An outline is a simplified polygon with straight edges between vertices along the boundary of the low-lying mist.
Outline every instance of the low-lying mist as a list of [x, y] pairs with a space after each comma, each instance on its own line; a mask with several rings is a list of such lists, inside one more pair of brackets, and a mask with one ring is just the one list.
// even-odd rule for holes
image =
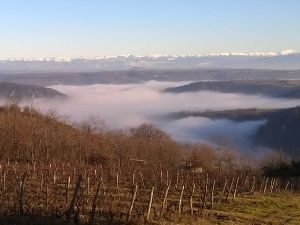
[[184, 141], [217, 143], [221, 140], [226, 139], [234, 145], [243, 148], [251, 148], [248, 141], [250, 137], [254, 134], [258, 127], [266, 122], [266, 120], [237, 122], [222, 119], [212, 120], [207, 118], [195, 117], [190, 117], [177, 120], [171, 120], [163, 119], [166, 114], [175, 112], [184, 111], [218, 110], [244, 108], [286, 108], [300, 105], [300, 99], [284, 99], [272, 98], [259, 95], [229, 94], [205, 91], [193, 93], [175, 94], [161, 92], [164, 88], [181, 85], [188, 82], [161, 82], [152, 81], [140, 84], [128, 84], [122, 85], [98, 84], [87, 86], [76, 86], [56, 85], [51, 87], [69, 96], [67, 100], [49, 100], [41, 99], [35, 100], [34, 104], [43, 111], [54, 110], [61, 114], [69, 116], [70, 121], [80, 121], [88, 119], [91, 116], [95, 116], [105, 120], [107, 126], [113, 128], [125, 128], [137, 126], [143, 123], [153, 123], [164, 130], [177, 140]]

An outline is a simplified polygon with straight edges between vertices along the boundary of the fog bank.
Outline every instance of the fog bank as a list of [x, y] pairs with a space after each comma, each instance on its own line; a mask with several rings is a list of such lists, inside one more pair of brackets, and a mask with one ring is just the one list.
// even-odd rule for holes
[[102, 84], [98, 84], [86, 86], [76, 86], [56, 85], [50, 87], [59, 91], [70, 97], [66, 100], [47, 100], [41, 99], [35, 100], [34, 104], [44, 111], [52, 109], [61, 114], [68, 115], [71, 121], [79, 121], [88, 119], [91, 115], [104, 119], [109, 127], [116, 128], [124, 128], [137, 126], [143, 123], [153, 123], [169, 133], [174, 139], [182, 141], [190, 141], [213, 142], [219, 137], [226, 136], [231, 141], [239, 145], [245, 145], [246, 141], [264, 121], [255, 121], [235, 122], [227, 120], [214, 120], [199, 117], [195, 118], [191, 117], [182, 119], [175, 121], [162, 120], [161, 116], [170, 113], [184, 111], [218, 110], [244, 108], [286, 108], [300, 105], [300, 100], [296, 99], [279, 99], [256, 95], [232, 94], [203, 91], [199, 92], [178, 94], [166, 93], [161, 92], [164, 88], [181, 85], [190, 82], [161, 82], [152, 81], [141, 84], [110, 85]]

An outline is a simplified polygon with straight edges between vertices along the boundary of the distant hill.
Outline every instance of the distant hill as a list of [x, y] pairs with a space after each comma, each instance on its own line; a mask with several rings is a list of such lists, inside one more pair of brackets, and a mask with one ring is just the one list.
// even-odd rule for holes
[[288, 152], [293, 156], [300, 160], [299, 152], [300, 154], [300, 140], [299, 136], [300, 132], [300, 107], [289, 109], [281, 110], [276, 113], [268, 119], [266, 124], [260, 127], [256, 133], [254, 138], [255, 142], [265, 146], [271, 148]]
[[273, 97], [294, 98], [300, 98], [300, 80], [232, 80], [230, 81], [216, 81], [198, 82], [194, 82], [189, 84], [176, 87], [173, 87], [165, 89], [164, 92], [175, 93], [181, 93], [203, 91], [212, 91], [226, 93], [256, 94], [260, 94], [269, 96]]
[[170, 113], [163, 118], [168, 119], [175, 120], [182, 119], [188, 117], [204, 117], [212, 119], [226, 119], [238, 122], [245, 121], [251, 121], [258, 120], [267, 119], [276, 115], [282, 111], [284, 111], [287, 109], [259, 109], [254, 108], [250, 109], [236, 109], [232, 110], [212, 111], [209, 110], [205, 111], [185, 111]]
[[170, 119], [180, 119], [192, 116], [193, 117], [204, 117], [212, 119], [226, 119], [239, 122], [245, 121], [249, 121], [266, 120], [267, 122], [259, 127], [257, 131], [252, 138], [253, 143], [259, 145], [267, 147], [273, 149], [280, 150], [289, 154], [299, 159], [300, 147], [300, 140], [299, 136], [300, 132], [300, 107], [294, 107], [296, 108], [282, 109], [241, 109], [231, 110], [217, 111], [195, 112], [188, 112], [188, 111], [169, 114], [167, 117]]
[[44, 86], [30, 85], [21, 84], [6, 82], [0, 82], [0, 97], [3, 98], [14, 98], [18, 99], [35, 98], [58, 98], [56, 97], [63, 98], [67, 96], [60, 92], [50, 88], [42, 87]]
[[127, 71], [109, 71], [87, 72], [30, 72], [25, 70], [20, 72], [2, 71], [0, 69], [0, 81], [19, 83], [22, 84], [35, 84], [45, 86], [60, 84], [71, 85], [111, 84], [139, 83], [153, 80], [158, 81], [170, 81], [174, 82], [181, 81], [209, 81], [207, 80], [215, 81], [248, 80], [300, 80], [300, 70], [293, 70], [289, 71], [285, 70], [264, 70], [242, 69], [180, 69], [166, 70], [156, 69], [148, 70], [135, 68]]

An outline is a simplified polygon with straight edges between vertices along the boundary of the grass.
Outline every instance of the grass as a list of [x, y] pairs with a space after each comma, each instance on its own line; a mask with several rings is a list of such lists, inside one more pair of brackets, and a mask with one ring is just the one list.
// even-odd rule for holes
[[[170, 222], [166, 221], [155, 222], [152, 224], [161, 225], [210, 225], [214, 224], [223, 225], [294, 225], [300, 225], [300, 194], [268, 195], [257, 194], [255, 195], [246, 195], [239, 197], [233, 202], [226, 204], [216, 205], [215, 210], [205, 210], [203, 217], [194, 219], [189, 216], [184, 216], [177, 221]], [[51, 225], [55, 224], [66, 224], [58, 219], [44, 218], [16, 217], [0, 217], [0, 224], [26, 224], [30, 225], [47, 224]], [[142, 223], [134, 223], [138, 225]]]
[[177, 223], [162, 222], [161, 225], [180, 225], [178, 224], [187, 225], [211, 225], [215, 224], [220, 225], [300, 225], [300, 195], [271, 195], [265, 196], [259, 194], [251, 196], [245, 196], [238, 198], [233, 202], [229, 204], [224, 204], [218, 207], [214, 210], [206, 210], [204, 213], [204, 217], [192, 222], [190, 218], [183, 219]]
[[226, 205], [222, 205], [222, 207], [212, 211], [207, 211], [207, 216], [211, 224], [245, 224], [258, 225], [262, 224], [275, 225], [287, 225], [285, 224], [294, 225], [300, 225], [300, 195], [270, 195], [266, 196], [260, 195], [253, 196], [245, 196], [236, 199], [236, 201], [231, 204]]

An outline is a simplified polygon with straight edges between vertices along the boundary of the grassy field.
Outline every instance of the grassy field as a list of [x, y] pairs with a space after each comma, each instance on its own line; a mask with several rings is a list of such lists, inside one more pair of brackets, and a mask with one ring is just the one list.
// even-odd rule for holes
[[[251, 196], [243, 196], [238, 198], [229, 204], [224, 204], [217, 206], [215, 210], [205, 210], [202, 218], [195, 219], [188, 216], [180, 218], [177, 222], [167, 222], [166, 220], [148, 224], [165, 225], [186, 225], [190, 224], [195, 225], [210, 225], [214, 224], [227, 225], [234, 225], [238, 224], [249, 225], [300, 225], [300, 194], [294, 195], [289, 194], [285, 195], [271, 195], [265, 196], [258, 194]], [[0, 217], [0, 224], [65, 224], [63, 221], [54, 219], [44, 218], [21, 217], [17, 216], [18, 217]]]
[[265, 224], [270, 225], [300, 225], [300, 194], [296, 195], [275, 195], [265, 196], [261, 195], [249, 196], [245, 196], [237, 198], [235, 202], [227, 205], [222, 205], [215, 210], [206, 210], [203, 219], [195, 222], [189, 221], [182, 221], [182, 224], [209, 225], [213, 224], [232, 225], [240, 224], [251, 225], [261, 225]]

